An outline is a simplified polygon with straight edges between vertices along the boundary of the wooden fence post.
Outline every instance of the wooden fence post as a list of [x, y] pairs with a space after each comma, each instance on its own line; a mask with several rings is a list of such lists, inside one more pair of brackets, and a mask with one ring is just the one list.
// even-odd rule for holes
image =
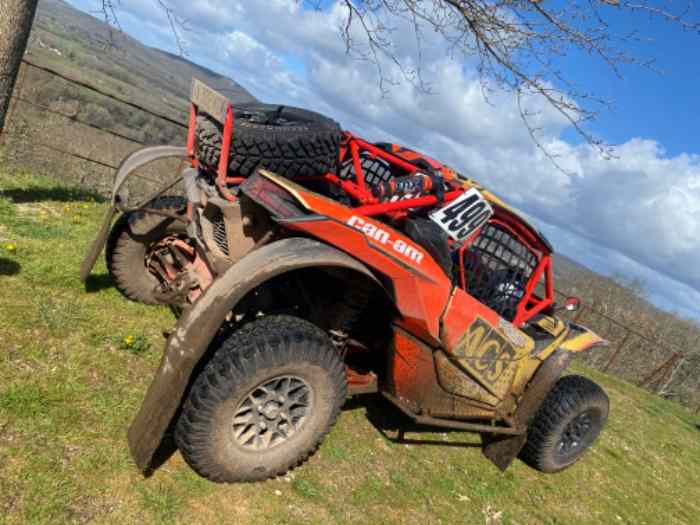
[[674, 363], [683, 356], [682, 354], [676, 353], [665, 362], [658, 367], [639, 383], [638, 387], [643, 387], [647, 385], [660, 384], [666, 376], [672, 369]]
[[622, 342], [617, 345], [617, 347], [610, 357], [606, 364], [603, 368], [603, 372], [607, 372], [612, 364], [617, 358], [623, 348], [626, 344], [631, 334], [630, 330], [626, 330], [626, 334], [623, 339]]

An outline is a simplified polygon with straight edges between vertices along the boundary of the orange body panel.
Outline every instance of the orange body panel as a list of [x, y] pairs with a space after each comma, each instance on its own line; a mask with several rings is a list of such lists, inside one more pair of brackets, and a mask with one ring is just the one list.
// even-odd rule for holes
[[511, 390], [512, 384], [523, 364], [536, 345], [532, 339], [513, 325], [460, 289], [456, 287], [443, 319], [442, 339], [446, 349], [467, 373], [492, 395], [499, 399], [503, 400]]
[[393, 351], [389, 355], [389, 359], [387, 370], [387, 380], [390, 391], [398, 398], [416, 408], [420, 390], [416, 387], [419, 376], [418, 369], [418, 360], [422, 350], [418, 342], [408, 336], [401, 331], [394, 331]]
[[[444, 272], [424, 250], [402, 234], [379, 222], [353, 215], [352, 210], [339, 205], [334, 209], [330, 206], [317, 207], [312, 196], [308, 201], [315, 211], [323, 213], [326, 218], [285, 223], [286, 228], [305, 232], [339, 247], [371, 268], [388, 277], [393, 284], [396, 304], [402, 317], [399, 324], [418, 336], [436, 345], [440, 344], [440, 319], [448, 301], [452, 284]], [[406, 247], [401, 254], [395, 246]], [[410, 256], [404, 255], [410, 250]], [[367, 250], [368, 245], [374, 249]]]

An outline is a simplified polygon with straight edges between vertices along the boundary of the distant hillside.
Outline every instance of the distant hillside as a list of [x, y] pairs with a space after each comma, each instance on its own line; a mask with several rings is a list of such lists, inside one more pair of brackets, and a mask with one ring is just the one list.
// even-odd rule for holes
[[554, 271], [557, 281], [561, 280], [566, 281], [577, 281], [586, 278], [586, 277], [591, 278], [598, 275], [587, 267], [560, 253], [555, 253], [553, 256]]
[[[234, 81], [180, 57], [145, 46], [136, 40], [115, 30], [100, 20], [78, 10], [61, 0], [41, 0], [25, 57], [28, 64], [23, 67], [15, 90], [10, 114], [0, 149], [0, 164], [9, 168], [47, 174], [67, 182], [75, 183], [105, 195], [110, 193], [115, 169], [127, 155], [144, 145], [185, 145], [189, 93], [192, 79], [196, 78], [223, 92], [235, 103], [252, 102], [256, 100], [246, 89]], [[152, 165], [134, 181], [133, 195], [144, 195], [155, 190], [156, 181], [172, 176], [178, 164], [163, 162]]]
[[[40, 0], [25, 60], [39, 67], [25, 66], [19, 80], [0, 158], [11, 167], [47, 173], [106, 193], [110, 190], [113, 167], [118, 166], [124, 157], [142, 145], [185, 144], [189, 93], [192, 79], [196, 78], [224, 93], [235, 103], [255, 102], [255, 98], [243, 87], [234, 81], [181, 57], [146, 46], [95, 18], [72, 7], [62, 0]], [[94, 86], [97, 91], [83, 86]]]
[[41, 0], [29, 47], [30, 58], [42, 65], [50, 66], [99, 86], [111, 88], [118, 94], [160, 112], [176, 111], [179, 115], [184, 109], [192, 78], [197, 78], [225, 93], [235, 102], [251, 102], [256, 100], [246, 89], [234, 81], [181, 57], [146, 46], [125, 34], [121, 33], [98, 19], [74, 8], [62, 0]]

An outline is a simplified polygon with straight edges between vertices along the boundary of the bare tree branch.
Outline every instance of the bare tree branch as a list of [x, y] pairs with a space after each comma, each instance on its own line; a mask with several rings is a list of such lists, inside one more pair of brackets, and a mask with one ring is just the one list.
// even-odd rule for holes
[[[154, 0], [165, 15], [179, 54], [182, 56], [187, 56], [185, 41], [183, 37], [183, 33], [188, 30], [187, 24], [187, 20], [178, 16], [171, 6], [164, 0]], [[109, 41], [109, 45], [114, 45], [114, 33], [110, 30], [115, 27], [119, 34], [123, 32], [117, 13], [119, 9], [120, 0], [100, 0], [100, 7], [96, 12], [110, 28]]]
[[[634, 56], [630, 51], [634, 44], [650, 41], [636, 30], [621, 35], [614, 32], [607, 20], [614, 11], [646, 14], [660, 21], [675, 24], [683, 30], [700, 32], [700, 21], [689, 19], [692, 3], [678, 7], [664, 1], [572, 0], [556, 4], [542, 0], [343, 0], [348, 12], [343, 34], [350, 53], [358, 45], [359, 37], [349, 40], [355, 22], [359, 18], [375, 60], [389, 55], [392, 62], [403, 65], [407, 58], [395, 55], [390, 32], [386, 31], [386, 20], [404, 17], [412, 21], [417, 40], [416, 66], [415, 71], [421, 72], [422, 57], [421, 27], [438, 33], [451, 54], [457, 53], [466, 59], [475, 59], [483, 94], [487, 98], [492, 85], [516, 96], [521, 117], [537, 147], [556, 165], [556, 156], [548, 153], [537, 137], [539, 130], [532, 126], [532, 114], [523, 107], [523, 96], [535, 94], [543, 99], [589, 144], [605, 158], [613, 157], [612, 148], [594, 136], [586, 126], [602, 111], [612, 108], [612, 101], [599, 97], [593, 92], [579, 89], [560, 66], [571, 54], [582, 53], [602, 61], [616, 77], [623, 78], [623, 66], [635, 65], [657, 71], [654, 59]], [[415, 81], [415, 75], [404, 75], [404, 80]], [[422, 81], [415, 86], [422, 89]]]
[[156, 0], [166, 16], [177, 47], [180, 55], [185, 56], [187, 55], [182, 34], [182, 32], [187, 30], [187, 21], [183, 18], [178, 17], [170, 6], [163, 0]]
[[[531, 125], [533, 114], [524, 107], [524, 97], [542, 99], [589, 144], [605, 158], [612, 158], [612, 148], [588, 131], [588, 124], [603, 111], [612, 108], [612, 101], [599, 97], [592, 91], [579, 88], [562, 68], [574, 56], [584, 54], [605, 63], [614, 77], [623, 78], [623, 67], [635, 65], [659, 72], [653, 58], [636, 56], [631, 51], [637, 49], [640, 42], [647, 43], [651, 40], [639, 30], [617, 33], [608, 21], [621, 12], [627, 15], [647, 15], [650, 19], [674, 25], [682, 30], [700, 33], [700, 21], [691, 18], [692, 0], [674, 4], [669, 0], [567, 0], [557, 3], [546, 0], [335, 0], [347, 13], [338, 28], [348, 55], [372, 63], [376, 70], [380, 92], [385, 94], [390, 86], [406, 80], [425, 93], [432, 88], [423, 75], [425, 34], [433, 32], [452, 58], [475, 61], [482, 92], [486, 101], [494, 90], [510, 92], [516, 97], [521, 118], [537, 147], [557, 166], [556, 155], [549, 153], [537, 137], [540, 130]], [[167, 0], [154, 0], [165, 14], [180, 54], [185, 54], [185, 43], [181, 33], [185, 30], [185, 21], [179, 18]], [[116, 13], [119, 0], [101, 0], [103, 19], [119, 29]], [[415, 36], [415, 53], [409, 55], [395, 45], [407, 30]], [[320, 0], [296, 0], [309, 8], [320, 10], [328, 5]]]

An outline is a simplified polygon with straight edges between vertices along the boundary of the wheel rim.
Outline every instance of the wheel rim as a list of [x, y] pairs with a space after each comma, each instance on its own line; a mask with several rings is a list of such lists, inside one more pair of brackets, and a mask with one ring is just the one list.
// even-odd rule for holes
[[257, 124], [269, 126], [286, 127], [294, 127], [299, 126], [299, 122], [286, 119], [281, 115], [282, 111], [279, 109], [274, 112], [263, 112], [241, 111], [236, 116], [237, 119], [247, 121], [253, 124]]
[[313, 404], [313, 391], [305, 380], [297, 376], [285, 375], [268, 380], [253, 389], [243, 400], [235, 411], [232, 424], [232, 431], [235, 442], [245, 448], [258, 451], [270, 449], [287, 441], [300, 430], [308, 418]]
[[145, 263], [147, 270], [162, 283], [170, 283], [194, 260], [195, 256], [194, 250], [185, 240], [175, 235], [170, 235], [160, 240], [156, 243], [148, 247], [145, 256]]
[[576, 456], [584, 450], [591, 443], [595, 433], [595, 414], [593, 410], [586, 410], [570, 421], [566, 426], [556, 447], [557, 454], [563, 459], [569, 459]]

